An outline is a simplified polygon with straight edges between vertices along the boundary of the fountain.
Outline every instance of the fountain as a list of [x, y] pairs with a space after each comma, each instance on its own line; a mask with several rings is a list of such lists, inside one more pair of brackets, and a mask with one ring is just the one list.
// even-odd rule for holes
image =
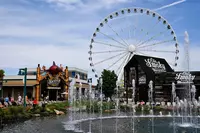
[[132, 90], [133, 88], [132, 93], [132, 107], [133, 111], [132, 118], [133, 130], [132, 128], [133, 132], [134, 133], [135, 132], [134, 125], [135, 119], [134, 121], [135, 115], [135, 87], [136, 89], [135, 85], [135, 81], [133, 78], [132, 83]]
[[[172, 103], [173, 109], [173, 133], [175, 133], [175, 106], [177, 105], [174, 105], [176, 96], [176, 87], [174, 81], [172, 84], [172, 101], [173, 105]], [[177, 110], [178, 110], [178, 109], [177, 108]]]
[[102, 90], [103, 80], [101, 77], [99, 80], [100, 88], [101, 92], [100, 93], [101, 104], [100, 111], [100, 127], [101, 133], [102, 133], [102, 128], [103, 130], [102, 124], [102, 120], [103, 106], [103, 91]]
[[[80, 115], [79, 119], [82, 119], [82, 84], [83, 83], [79, 82], [79, 111]], [[80, 122], [80, 132], [82, 128], [82, 124]]]
[[89, 105], [90, 103], [89, 107], [90, 105], [89, 118], [90, 118], [89, 125], [89, 132], [87, 133], [91, 133], [92, 132], [91, 129], [92, 122], [91, 117], [92, 109], [91, 111], [91, 107], [92, 101], [91, 103], [92, 97], [91, 93], [92, 91], [92, 82], [89, 82], [89, 100], [90, 98], [89, 102], [90, 101]]
[[69, 110], [70, 114], [69, 117], [69, 121], [67, 126], [68, 130], [75, 130], [75, 127], [73, 123], [75, 117], [74, 116], [74, 86], [76, 82], [75, 79], [71, 79], [73, 80], [70, 82], [69, 92], [69, 96], [68, 99], [70, 107]]
[[[190, 75], [191, 77], [189, 66], [189, 54], [188, 47], [189, 41], [187, 31], [184, 36], [186, 36], [185, 41], [187, 45], [186, 50], [186, 55], [187, 69], [184, 73], [184, 81], [186, 78], [186, 83], [179, 85], [175, 85], [178, 82], [172, 81], [170, 89], [172, 87], [171, 94], [171, 102], [168, 101], [167, 106], [165, 104], [166, 101], [162, 101], [164, 104], [160, 107], [153, 107], [159, 105], [159, 102], [154, 101], [154, 91], [159, 88], [154, 88], [154, 82], [150, 79], [148, 86], [148, 104], [141, 106], [141, 113], [136, 112], [137, 108], [140, 103], [135, 101], [136, 97], [136, 80], [132, 79], [132, 104], [124, 106], [122, 107], [131, 107], [129, 108], [119, 114], [120, 110], [119, 93], [118, 95], [119, 88], [119, 84], [117, 81], [116, 94], [115, 102], [116, 101], [115, 110], [116, 112], [107, 117], [106, 114], [103, 114], [103, 97], [102, 86], [103, 82], [102, 78], [99, 78], [100, 96], [99, 104], [100, 106], [100, 114], [95, 114], [94, 109], [94, 103], [95, 97], [92, 91], [92, 85], [93, 84], [89, 83], [90, 88], [89, 89], [89, 104], [90, 102], [89, 111], [89, 118], [85, 118], [81, 117], [82, 113], [83, 113], [81, 109], [82, 104], [81, 103], [82, 99], [81, 95], [79, 95], [80, 107], [80, 111], [79, 115], [80, 119], [80, 130], [86, 131], [90, 133], [95, 132], [99, 133], [108, 132], [113, 132], [119, 133], [124, 132], [129, 132], [133, 133], [138, 132], [152, 132], [150, 133], [159, 132], [165, 132], [162, 128], [166, 128], [166, 133], [171, 132], [176, 133], [183, 129], [190, 131], [194, 129], [198, 132], [199, 125], [198, 124], [198, 109], [200, 102], [200, 96], [197, 102], [196, 98], [195, 100], [196, 94], [196, 86], [192, 84]], [[184, 86], [184, 91], [187, 91], [187, 96], [181, 97], [181, 95], [179, 100], [178, 86]], [[69, 100], [71, 104], [75, 101], [72, 84], [70, 90], [70, 95], [71, 99]], [[106, 111], [111, 109], [109, 105], [106, 105]], [[87, 123], [87, 129], [84, 129], [84, 122]], [[148, 111], [149, 107], [150, 109], [149, 114], [144, 113], [144, 111]], [[107, 124], [112, 124], [112, 131]], [[74, 116], [70, 121], [76, 121]], [[81, 93], [81, 89], [79, 89], [79, 94]], [[165, 125], [159, 124], [163, 122]], [[80, 82], [79, 87], [82, 86]], [[162, 111], [163, 108], [167, 110]], [[155, 81], [155, 87], [157, 82]], [[106, 101], [110, 103], [110, 100]], [[126, 131], [126, 128], [130, 129]], [[142, 128], [145, 129], [147, 130], [142, 130]], [[156, 109], [162, 109], [160, 110]]]
[[118, 131], [118, 117], [117, 117], [119, 114], [119, 97], [118, 99], [119, 96], [118, 95], [119, 91], [118, 93], [119, 89], [119, 84], [120, 84], [117, 80], [116, 94], [116, 106], [115, 104], [116, 112], [116, 117], [115, 128], [115, 132], [117, 133]]
[[151, 106], [151, 110], [150, 110], [152, 125], [151, 124], [152, 132], [153, 133], [154, 133], [154, 115], [153, 108], [154, 104], [153, 97], [153, 83], [152, 79], [149, 83], [149, 88], [148, 93], [149, 101]]

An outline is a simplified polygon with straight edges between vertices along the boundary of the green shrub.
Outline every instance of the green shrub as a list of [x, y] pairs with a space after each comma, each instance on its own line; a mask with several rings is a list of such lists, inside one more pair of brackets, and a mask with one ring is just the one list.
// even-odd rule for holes
[[138, 106], [137, 105], [135, 109], [136, 111], [137, 112], [141, 112], [142, 111], [142, 107], [143, 106], [139, 105]]
[[150, 110], [150, 106], [146, 105], [145, 106], [144, 104], [143, 109], [144, 114], [149, 114]]
[[9, 107], [8, 109], [11, 115], [12, 114], [13, 116], [17, 116], [19, 114], [24, 114], [24, 108], [20, 106], [11, 106], [13, 107]]
[[[95, 111], [93, 112], [98, 113], [101, 111], [101, 105], [100, 101], [92, 101], [91, 104], [91, 111]], [[107, 110], [115, 109], [115, 103], [113, 102], [103, 102], [102, 105], [102, 110], [104, 113], [106, 109]], [[84, 102], [84, 103], [86, 107], [86, 111], [89, 112], [90, 110], [90, 102], [88, 101], [89, 102]]]
[[4, 116], [4, 111], [1, 107], [0, 110], [0, 117]]
[[55, 103], [47, 105], [46, 106], [45, 108], [48, 108], [50, 110], [54, 110], [55, 109], [61, 111], [66, 111], [66, 109], [69, 105], [68, 102], [63, 102], [59, 103]]

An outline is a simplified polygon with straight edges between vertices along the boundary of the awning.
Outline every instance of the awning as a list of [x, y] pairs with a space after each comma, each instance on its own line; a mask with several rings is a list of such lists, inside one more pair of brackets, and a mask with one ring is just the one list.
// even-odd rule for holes
[[[24, 84], [22, 80], [16, 81], [10, 81], [8, 80], [7, 82], [3, 82], [3, 86], [24, 86]], [[26, 86], [33, 86], [37, 84], [37, 81], [35, 80], [27, 80]]]

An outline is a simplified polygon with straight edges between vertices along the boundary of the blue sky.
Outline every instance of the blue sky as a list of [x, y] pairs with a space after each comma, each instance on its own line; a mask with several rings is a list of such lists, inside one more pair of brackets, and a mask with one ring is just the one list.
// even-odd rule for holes
[[[0, 3], [0, 58], [1, 61], [0, 68], [5, 69], [8, 75], [16, 75], [18, 68], [25, 67], [37, 67], [38, 64], [50, 66], [54, 60], [57, 64], [61, 64], [73, 67], [78, 67], [89, 71], [88, 52], [90, 39], [95, 29], [101, 21], [105, 17], [112, 12], [120, 9], [134, 6], [148, 8], [154, 10], [178, 1], [176, 0], [1, 0]], [[161, 15], [168, 20], [176, 32], [178, 40], [182, 48], [184, 41], [184, 31], [187, 30], [190, 36], [191, 70], [200, 70], [200, 59], [197, 58], [199, 54], [199, 41], [200, 18], [197, 16], [200, 11], [200, 1], [196, 0], [187, 0], [157, 11]], [[184, 57], [179, 63], [178, 69], [182, 69], [182, 64]]]

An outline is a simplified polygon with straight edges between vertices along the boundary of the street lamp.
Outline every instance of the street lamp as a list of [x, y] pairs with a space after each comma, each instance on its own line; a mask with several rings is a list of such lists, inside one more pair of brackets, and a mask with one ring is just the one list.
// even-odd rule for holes
[[24, 107], [26, 107], [26, 89], [27, 75], [27, 68], [25, 68], [21, 70], [24, 70], [24, 77], [23, 84], [24, 82], [24, 87], [23, 92], [24, 90], [24, 97], [23, 95], [24, 99]]

